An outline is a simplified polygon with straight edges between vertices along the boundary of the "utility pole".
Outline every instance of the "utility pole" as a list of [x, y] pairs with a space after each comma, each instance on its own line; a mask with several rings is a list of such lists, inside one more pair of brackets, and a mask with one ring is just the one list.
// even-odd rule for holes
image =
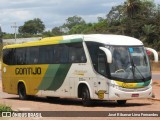
[[16, 32], [18, 27], [16, 23], [15, 21], [13, 26], [10, 27], [13, 28], [15, 29], [15, 44], [16, 42]]
[[1, 27], [1, 23], [0, 26], [0, 44], [3, 44], [2, 37], [3, 35]]

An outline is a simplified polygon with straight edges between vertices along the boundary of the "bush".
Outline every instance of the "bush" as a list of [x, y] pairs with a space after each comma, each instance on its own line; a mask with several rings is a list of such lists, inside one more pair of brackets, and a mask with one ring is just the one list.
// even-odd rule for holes
[[6, 111], [5, 112], [7, 111], [8, 112], [14, 111], [11, 109], [11, 107], [4, 105], [0, 105], [0, 112]]

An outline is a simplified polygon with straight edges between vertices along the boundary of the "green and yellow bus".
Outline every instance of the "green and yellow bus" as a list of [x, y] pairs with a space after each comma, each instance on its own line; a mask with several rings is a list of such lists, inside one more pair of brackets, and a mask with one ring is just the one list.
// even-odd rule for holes
[[152, 95], [152, 85], [151, 72], [149, 60], [147, 55], [146, 50], [152, 51], [154, 53], [155, 61], [158, 61], [158, 56], [156, 51], [150, 48], [145, 48], [142, 42], [134, 38], [120, 35], [106, 35], [94, 34], [92, 35], [69, 35], [57, 37], [53, 37], [45, 38], [41, 40], [37, 41], [24, 43], [20, 44], [16, 44], [4, 46], [3, 51], [2, 78], [2, 83], [3, 91], [10, 94], [18, 94], [20, 99], [24, 100], [28, 98], [28, 96], [36, 96], [57, 97], [78, 98], [82, 99], [82, 103], [87, 106], [91, 103], [92, 100], [116, 100], [118, 104], [125, 104], [128, 99], [146, 98], [150, 98]]

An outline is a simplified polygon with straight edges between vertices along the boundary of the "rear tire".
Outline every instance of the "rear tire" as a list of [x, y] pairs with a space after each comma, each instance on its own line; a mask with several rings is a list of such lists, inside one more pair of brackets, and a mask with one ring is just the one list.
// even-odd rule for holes
[[83, 87], [82, 90], [82, 96], [81, 96], [82, 98], [82, 102], [84, 106], [90, 106], [91, 105], [91, 101], [89, 91], [87, 87]]
[[120, 105], [125, 105], [126, 104], [126, 100], [117, 100], [117, 103]]
[[21, 82], [18, 86], [18, 92], [20, 100], [26, 100], [28, 97], [26, 93], [26, 89], [24, 84], [22, 83]]

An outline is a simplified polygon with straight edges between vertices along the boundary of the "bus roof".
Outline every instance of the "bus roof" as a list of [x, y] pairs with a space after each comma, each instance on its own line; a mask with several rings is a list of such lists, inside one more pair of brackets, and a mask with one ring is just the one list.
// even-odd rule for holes
[[65, 40], [66, 39], [70, 39], [81, 38], [85, 41], [96, 42], [102, 43], [110, 45], [115, 45], [128, 46], [132, 46], [143, 45], [143, 43], [139, 40], [135, 38], [127, 36], [121, 35], [104, 34], [91, 34], [89, 35], [71, 35], [63, 36]]
[[34, 46], [46, 45], [53, 44], [70, 43], [78, 42], [83, 41], [87, 41], [94, 42], [103, 43], [107, 45], [115, 45], [120, 46], [118, 45], [125, 46], [134, 46], [143, 45], [143, 43], [139, 40], [135, 38], [130, 37], [121, 35], [111, 35], [105, 34], [107, 35], [103, 34], [91, 34], [89, 35], [69, 35], [54, 37], [43, 38], [43, 39], [36, 41], [29, 42], [18, 44], [9, 45], [5, 46], [4, 47], [3, 49], [9, 48], [13, 48]]

